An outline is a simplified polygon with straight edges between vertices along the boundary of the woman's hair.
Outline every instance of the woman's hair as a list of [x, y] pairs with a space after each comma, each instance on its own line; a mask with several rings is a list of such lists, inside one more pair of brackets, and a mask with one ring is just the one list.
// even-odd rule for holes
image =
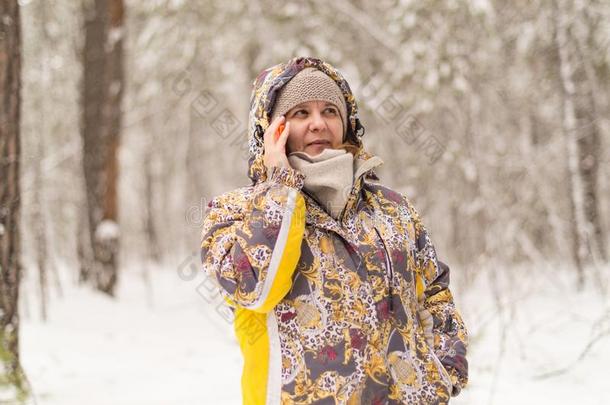
[[337, 149], [343, 149], [347, 152], [353, 154], [351, 155], [356, 156], [357, 153], [359, 148], [355, 145], [349, 142], [344, 142], [337, 146], [336, 150]]

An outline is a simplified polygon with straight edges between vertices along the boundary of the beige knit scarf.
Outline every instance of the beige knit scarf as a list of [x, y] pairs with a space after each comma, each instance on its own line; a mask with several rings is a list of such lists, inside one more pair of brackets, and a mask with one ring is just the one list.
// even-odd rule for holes
[[355, 180], [369, 170], [384, 163], [380, 158], [375, 156], [366, 160], [356, 159], [349, 153], [342, 149], [326, 149], [315, 157], [303, 152], [294, 152], [289, 154], [288, 159], [291, 166], [305, 175], [304, 190], [311, 194], [333, 218], [337, 219], [345, 206]]

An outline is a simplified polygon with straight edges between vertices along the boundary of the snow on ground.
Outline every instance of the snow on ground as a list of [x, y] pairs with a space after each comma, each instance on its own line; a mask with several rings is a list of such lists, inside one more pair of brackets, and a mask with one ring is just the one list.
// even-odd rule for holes
[[78, 288], [70, 282], [64, 282], [64, 296], [51, 301], [49, 322], [41, 323], [37, 308], [30, 304], [30, 317], [22, 319], [21, 349], [23, 365], [33, 386], [38, 405], [149, 405], [236, 404], [240, 403], [239, 378], [242, 362], [238, 346], [233, 338], [231, 326], [209, 309], [209, 305], [196, 290], [204, 277], [196, 277], [190, 280], [174, 268], [154, 270], [147, 288], [142, 276], [142, 269], [133, 269], [122, 275], [117, 301], [85, 288]]
[[[63, 296], [58, 297], [54, 289], [47, 322], [42, 323], [35, 297], [35, 282], [27, 279], [22, 296], [22, 325], [21, 340], [22, 362], [32, 385], [38, 405], [153, 405], [240, 404], [241, 353], [233, 337], [232, 326], [215, 308], [217, 303], [206, 290], [205, 276], [196, 270], [197, 256], [192, 256], [177, 266], [151, 270], [149, 281], [145, 282], [143, 268], [131, 268], [123, 273], [117, 301], [68, 281], [64, 269]], [[454, 295], [470, 332], [470, 384], [460, 395], [451, 401], [452, 405], [608, 404], [610, 400], [607, 365], [610, 361], [610, 303], [592, 288], [584, 293], [575, 293], [570, 272], [540, 267], [498, 271], [491, 268], [482, 271], [468, 288], [459, 282], [458, 270], [453, 268]]]
[[455, 296], [469, 330], [471, 343], [469, 348], [470, 384], [460, 395], [451, 401], [452, 405], [514, 405], [554, 404], [605, 405], [610, 403], [610, 389], [607, 366], [610, 362], [610, 301], [592, 287], [579, 294], [575, 289], [575, 278], [570, 270], [533, 266], [526, 268], [516, 268], [494, 273], [492, 267], [483, 272], [468, 289]]

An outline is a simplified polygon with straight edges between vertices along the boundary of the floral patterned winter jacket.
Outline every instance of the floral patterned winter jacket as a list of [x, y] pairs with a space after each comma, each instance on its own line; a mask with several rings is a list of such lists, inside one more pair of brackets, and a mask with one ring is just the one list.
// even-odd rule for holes
[[[346, 206], [337, 221], [303, 190], [303, 174], [290, 168], [274, 168], [267, 173], [263, 164], [263, 137], [277, 91], [303, 68], [314, 67], [323, 71], [336, 81], [346, 98], [349, 123], [348, 138], [360, 148], [355, 158], [365, 160], [372, 157], [362, 149], [363, 128], [358, 117], [357, 106], [348, 84], [337, 70], [326, 62], [313, 58], [294, 58], [289, 61], [265, 70], [255, 79], [251, 102], [249, 137], [249, 174], [253, 184], [216, 197], [209, 203], [202, 230], [201, 255], [204, 271], [216, 282], [221, 294], [234, 312], [234, 329], [244, 357], [242, 392], [244, 404], [444, 404], [467, 383], [467, 332], [449, 291], [449, 267], [438, 260], [430, 238], [417, 213], [406, 197], [382, 185], [372, 169], [356, 179]], [[426, 339], [421, 313], [431, 314], [432, 339]]]

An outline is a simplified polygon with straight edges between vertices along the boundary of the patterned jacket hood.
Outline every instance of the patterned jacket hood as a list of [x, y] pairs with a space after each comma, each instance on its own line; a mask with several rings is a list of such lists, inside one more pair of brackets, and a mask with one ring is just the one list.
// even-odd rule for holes
[[359, 117], [356, 101], [348, 83], [339, 71], [327, 62], [311, 57], [294, 57], [288, 61], [262, 70], [254, 81], [250, 101], [248, 136], [249, 152], [248, 175], [254, 184], [266, 177], [263, 161], [263, 136], [265, 131], [270, 124], [271, 113], [280, 89], [302, 70], [309, 67], [315, 68], [323, 72], [335, 81], [345, 97], [346, 102], [348, 127], [346, 133], [346, 139], [358, 147], [358, 152], [355, 157], [366, 160], [372, 156], [363, 149], [362, 138], [365, 132]]

